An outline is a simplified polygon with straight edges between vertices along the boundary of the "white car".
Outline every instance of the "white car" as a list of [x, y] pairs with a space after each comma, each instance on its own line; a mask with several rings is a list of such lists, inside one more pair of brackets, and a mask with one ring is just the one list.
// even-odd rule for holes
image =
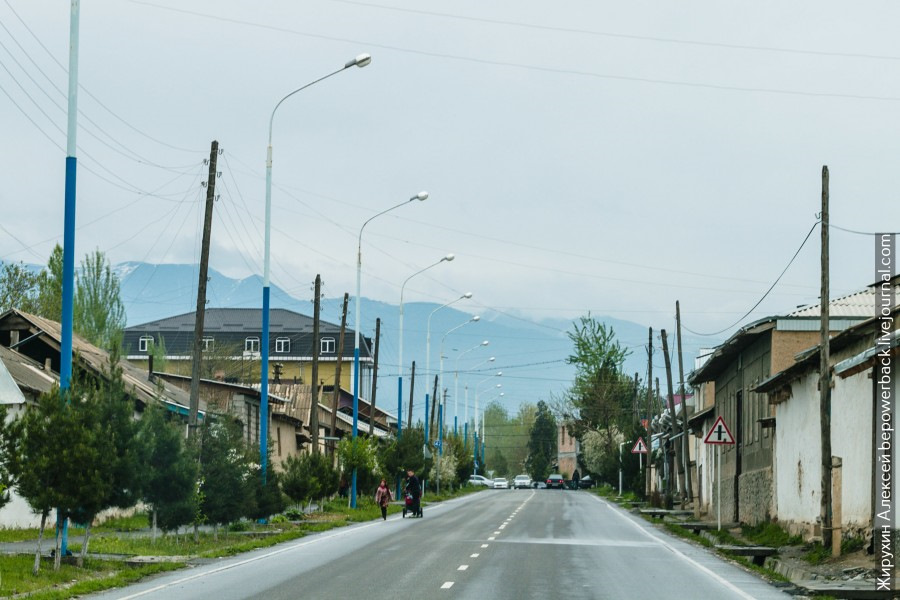
[[480, 475], [473, 475], [469, 478], [468, 483], [469, 485], [482, 486], [492, 487], [492, 480], [486, 478]]
[[515, 489], [527, 489], [531, 487], [532, 483], [532, 479], [527, 475], [518, 475], [514, 478], [512, 487]]
[[493, 489], [509, 489], [509, 483], [507, 479], [502, 477], [500, 478], [493, 478]]

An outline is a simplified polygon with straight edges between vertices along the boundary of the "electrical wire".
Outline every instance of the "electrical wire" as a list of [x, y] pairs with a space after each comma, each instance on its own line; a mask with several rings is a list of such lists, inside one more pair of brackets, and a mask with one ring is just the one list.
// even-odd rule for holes
[[725, 332], [737, 325], [755, 310], [765, 299], [778, 283], [804, 247], [810, 236], [821, 221], [817, 220], [813, 225], [809, 231], [801, 244], [781, 273], [759, 300], [739, 319], [734, 323], [723, 329], [712, 333], [703, 333], [697, 332], [689, 328], [682, 323], [682, 328], [695, 335], [704, 336], [715, 336]]

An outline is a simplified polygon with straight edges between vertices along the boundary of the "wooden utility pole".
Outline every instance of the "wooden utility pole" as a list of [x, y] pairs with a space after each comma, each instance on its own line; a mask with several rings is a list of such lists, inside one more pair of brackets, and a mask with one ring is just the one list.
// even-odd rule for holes
[[648, 333], [648, 347], [647, 345], [648, 361], [647, 396], [647, 433], [648, 437], [647, 441], [648, 451], [647, 469], [646, 474], [646, 493], [648, 498], [652, 491], [652, 472], [653, 468], [652, 441], [652, 420], [653, 416], [651, 396], [652, 398], [652, 358], [653, 354], [652, 335], [652, 327], [650, 327]]
[[822, 531], [823, 545], [826, 549], [832, 545], [832, 484], [831, 407], [830, 349], [829, 264], [829, 172], [827, 166], [823, 166], [822, 173], [821, 250], [820, 339], [820, 378], [819, 382], [820, 400], [821, 462], [822, 473], [821, 488], [821, 505], [820, 514], [823, 526]]
[[[349, 293], [345, 293], [343, 300], [342, 315], [337, 346], [337, 356], [335, 368], [335, 380], [333, 394], [332, 410], [330, 428], [330, 435], [336, 438], [336, 415], [338, 410], [340, 397], [341, 370], [343, 359], [344, 344], [347, 316], [347, 311], [349, 299]], [[332, 455], [334, 455], [336, 448], [336, 443], [333, 443], [331, 449]]]
[[374, 345], [374, 360], [370, 404], [369, 424], [370, 432], [370, 436], [374, 436], [374, 420], [376, 401], [377, 379], [380, 341], [380, 318], [376, 318], [376, 325]]
[[634, 388], [633, 411], [633, 418], [635, 422], [640, 423], [640, 411], [639, 404], [640, 400], [639, 395], [639, 376], [638, 372], [635, 372], [634, 377], [634, 382], [633, 384]]
[[[666, 331], [662, 329], [661, 334], [667, 382], [667, 393], [668, 407], [671, 416], [670, 429], [671, 440], [674, 452], [674, 460], [677, 465], [678, 485], [683, 495], [685, 488], [685, 468], [683, 452], [683, 444], [678, 444], [675, 438], [677, 431], [677, 417], [674, 404], [673, 382], [671, 368], [671, 363], [668, 348]], [[682, 497], [682, 506], [684, 501]]]
[[318, 273], [315, 278], [314, 291], [314, 308], [313, 325], [312, 356], [310, 398], [309, 428], [311, 436], [313, 453], [319, 453], [319, 437], [318, 406], [320, 397], [319, 362], [320, 309], [321, 287], [321, 278]]
[[436, 411], [435, 406], [437, 405], [438, 401], [437, 395], [438, 391], [438, 375], [435, 375], [433, 388], [433, 392], [431, 397], [432, 401], [430, 409], [429, 428], [429, 440], [426, 440], [426, 442], [430, 441], [430, 437], [433, 435], [434, 431], [435, 417]]
[[218, 142], [214, 140], [211, 144], [203, 233], [202, 238], [195, 323], [191, 380], [189, 403], [189, 436], [193, 436], [198, 425], [200, 368], [202, 361], [202, 340], [204, 325], [210, 242], [213, 207], [215, 199], [215, 184], [217, 173]]
[[690, 462], [690, 447], [688, 441], [689, 428], [688, 423], [687, 401], [686, 398], [687, 394], [684, 377], [682, 347], [682, 334], [679, 301], [676, 301], [676, 310], [677, 342], [678, 360], [679, 376], [681, 391], [682, 413], [683, 419], [682, 438], [683, 442], [682, 447], [682, 455], [684, 458], [684, 466], [686, 473], [685, 484], [686, 500], [692, 502], [693, 500], [692, 487], [692, 480]]
[[416, 366], [415, 361], [412, 361], [410, 379], [410, 387], [408, 407], [408, 412], [407, 429], [411, 429], [412, 417], [413, 413], [414, 395], [415, 376], [415, 372]]

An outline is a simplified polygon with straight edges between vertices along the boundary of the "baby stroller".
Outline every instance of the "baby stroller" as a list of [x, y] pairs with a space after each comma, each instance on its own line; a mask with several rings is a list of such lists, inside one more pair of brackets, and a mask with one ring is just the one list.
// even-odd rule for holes
[[423, 515], [421, 505], [418, 499], [411, 494], [406, 492], [405, 497], [405, 504], [402, 515], [405, 519], [408, 511], [410, 513], [410, 517], [422, 517]]

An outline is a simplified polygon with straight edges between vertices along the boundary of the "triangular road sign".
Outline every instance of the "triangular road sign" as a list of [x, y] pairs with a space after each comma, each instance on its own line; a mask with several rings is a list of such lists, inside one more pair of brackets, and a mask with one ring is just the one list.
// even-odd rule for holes
[[639, 437], [637, 441], [630, 452], [632, 453], [644, 454], [649, 453], [647, 447], [642, 437]]
[[719, 416], [707, 434], [704, 439], [704, 443], [711, 444], [726, 445], [730, 445], [735, 443], [734, 437], [726, 425], [722, 416]]

